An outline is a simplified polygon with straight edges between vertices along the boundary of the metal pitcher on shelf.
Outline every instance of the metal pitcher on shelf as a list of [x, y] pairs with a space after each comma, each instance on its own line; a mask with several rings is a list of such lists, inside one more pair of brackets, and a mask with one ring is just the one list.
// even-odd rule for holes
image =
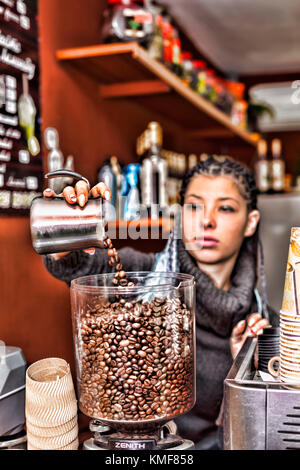
[[[37, 197], [32, 202], [30, 214], [30, 222], [32, 242], [34, 250], [39, 254], [43, 255], [97, 247], [103, 247], [103, 241], [105, 238], [105, 222], [103, 216], [102, 201], [102, 197], [90, 199], [83, 209], [77, 204], [74, 205], [68, 204], [64, 198], [60, 197], [47, 198], [41, 197]], [[89, 181], [78, 173], [67, 170], [60, 170], [46, 174], [45, 178], [68, 177], [72, 177], [77, 180], [85, 180], [90, 187]]]

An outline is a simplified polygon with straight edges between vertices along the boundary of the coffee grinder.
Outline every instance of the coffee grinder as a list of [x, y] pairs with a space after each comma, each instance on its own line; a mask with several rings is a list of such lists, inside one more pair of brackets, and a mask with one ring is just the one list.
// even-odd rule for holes
[[25, 423], [25, 384], [26, 362], [23, 354], [20, 348], [8, 346], [0, 341], [0, 449], [26, 449], [26, 433], [24, 429]]
[[188, 412], [195, 404], [195, 334], [194, 279], [191, 275], [172, 273], [139, 273], [125, 273], [131, 287], [114, 287], [112, 283], [114, 275], [108, 274], [82, 277], [71, 282], [72, 319], [75, 344], [77, 386], [80, 410], [91, 418], [90, 427], [94, 437], [84, 442], [83, 450], [190, 450], [194, 448], [193, 442], [181, 438], [176, 432], [176, 426], [173, 419]]

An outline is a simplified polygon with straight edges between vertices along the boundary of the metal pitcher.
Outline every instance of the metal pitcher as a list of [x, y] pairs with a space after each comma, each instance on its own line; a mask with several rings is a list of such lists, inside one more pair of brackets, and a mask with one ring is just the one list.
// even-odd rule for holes
[[[87, 204], [82, 209], [78, 204], [72, 205], [67, 203], [65, 199], [61, 197], [46, 198], [42, 197], [37, 197], [32, 202], [30, 216], [30, 222], [32, 242], [34, 250], [39, 254], [43, 255], [97, 247], [103, 247], [103, 241], [105, 238], [105, 222], [103, 218], [102, 199], [101, 197], [88, 200]], [[77, 180], [85, 180], [89, 186], [89, 181], [78, 173], [67, 170], [59, 170], [48, 174], [44, 178], [68, 177], [72, 177]]]

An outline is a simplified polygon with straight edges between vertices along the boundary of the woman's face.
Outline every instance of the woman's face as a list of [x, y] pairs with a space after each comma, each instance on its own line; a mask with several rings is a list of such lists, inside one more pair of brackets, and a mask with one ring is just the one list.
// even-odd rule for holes
[[[183, 209], [183, 240], [188, 251], [195, 258], [197, 262], [207, 264], [215, 264], [223, 262], [237, 255], [244, 239], [254, 234], [259, 220], [259, 212], [255, 210], [248, 213], [246, 201], [240, 193], [237, 186], [231, 177], [227, 176], [212, 176], [196, 175], [189, 183], [185, 196], [185, 205]], [[198, 223], [199, 232], [197, 233], [195, 229], [195, 214], [198, 206], [203, 205], [203, 211], [202, 224], [198, 218]]]

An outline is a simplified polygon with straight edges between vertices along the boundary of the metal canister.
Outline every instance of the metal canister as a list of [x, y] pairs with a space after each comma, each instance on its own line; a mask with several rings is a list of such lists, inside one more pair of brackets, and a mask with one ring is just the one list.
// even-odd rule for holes
[[[39, 254], [43, 255], [96, 247], [102, 247], [105, 236], [105, 220], [103, 216], [102, 202], [102, 198], [89, 199], [86, 205], [82, 208], [78, 205], [72, 205], [67, 203], [64, 198], [59, 197], [49, 198], [37, 197], [32, 202], [30, 216], [30, 222], [32, 242], [34, 250]], [[77, 173], [64, 170], [50, 173], [45, 177], [52, 178], [60, 176], [71, 176], [79, 180], [84, 180], [89, 184], [88, 180]]]

